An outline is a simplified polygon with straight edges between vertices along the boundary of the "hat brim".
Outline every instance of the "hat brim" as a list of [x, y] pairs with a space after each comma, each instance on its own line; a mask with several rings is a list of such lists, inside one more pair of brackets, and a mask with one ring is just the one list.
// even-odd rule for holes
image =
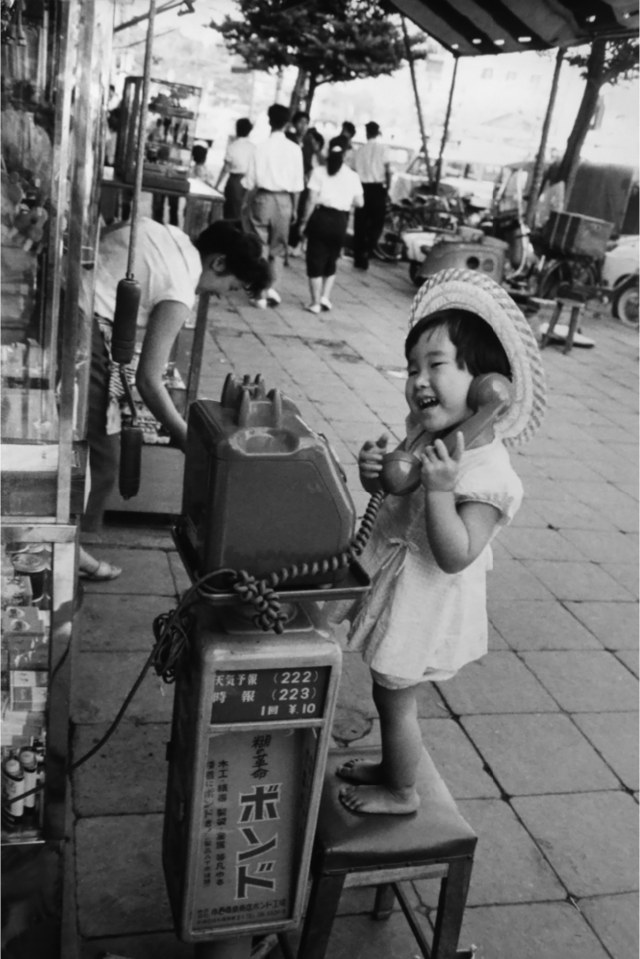
[[428, 278], [414, 299], [409, 320], [410, 327], [423, 317], [447, 309], [463, 309], [474, 313], [490, 325], [502, 343], [511, 367], [514, 398], [507, 414], [496, 422], [494, 429], [497, 436], [511, 446], [519, 446], [529, 441], [540, 427], [546, 407], [546, 380], [538, 345], [530, 326], [521, 311], [505, 290], [488, 276], [476, 271], [451, 268], [440, 271]]

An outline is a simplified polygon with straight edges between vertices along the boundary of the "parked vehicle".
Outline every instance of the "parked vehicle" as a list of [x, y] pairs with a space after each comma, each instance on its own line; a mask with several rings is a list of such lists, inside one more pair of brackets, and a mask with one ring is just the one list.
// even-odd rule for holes
[[[564, 207], [567, 211], [601, 219], [614, 223], [614, 233], [636, 235], [638, 231], [638, 167], [580, 161], [571, 195]], [[519, 202], [526, 208], [532, 184], [534, 163], [531, 159], [506, 164], [503, 168], [496, 189], [493, 211], [503, 215], [515, 209]], [[545, 177], [550, 171], [551, 165], [547, 164], [545, 168]]]
[[[496, 163], [482, 163], [457, 159], [445, 159], [443, 173], [440, 183], [455, 191], [465, 203], [467, 207], [476, 210], [487, 209], [491, 207], [495, 183], [501, 171], [501, 165]], [[411, 199], [415, 193], [424, 191], [431, 186], [424, 154], [421, 153], [414, 157], [404, 171], [393, 176], [389, 197], [395, 204], [405, 199]]]
[[612, 299], [612, 314], [626, 326], [638, 328], [639, 322], [639, 281], [638, 268], [635, 272], [616, 286]]
[[443, 186], [438, 196], [416, 193], [412, 200], [406, 199], [398, 203], [389, 203], [382, 233], [374, 251], [379, 260], [396, 261], [407, 257], [407, 237], [417, 232], [431, 231], [435, 235], [442, 233], [453, 233], [465, 217], [465, 209], [459, 197]]
[[605, 287], [613, 290], [630, 276], [638, 272], [640, 248], [640, 236], [620, 236], [606, 253], [602, 267], [602, 281]]

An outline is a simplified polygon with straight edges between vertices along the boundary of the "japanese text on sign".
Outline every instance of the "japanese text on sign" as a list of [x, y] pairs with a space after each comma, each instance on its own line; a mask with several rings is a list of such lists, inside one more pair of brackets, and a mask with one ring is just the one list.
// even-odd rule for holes
[[211, 711], [211, 723], [296, 720], [321, 718], [323, 712], [330, 671], [329, 666], [314, 668], [243, 671], [218, 671], [215, 675]]

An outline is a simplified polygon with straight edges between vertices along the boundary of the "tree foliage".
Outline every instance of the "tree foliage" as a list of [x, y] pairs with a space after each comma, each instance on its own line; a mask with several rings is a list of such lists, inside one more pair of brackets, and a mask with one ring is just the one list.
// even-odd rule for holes
[[[220, 26], [212, 25], [219, 30], [231, 52], [240, 55], [251, 69], [268, 71], [293, 66], [299, 69], [299, 78], [308, 83], [307, 110], [315, 88], [321, 84], [391, 74], [400, 67], [407, 54], [403, 34], [375, 0], [303, 0], [292, 5], [290, 0], [239, 0], [240, 19], [227, 16]], [[418, 46], [421, 39], [411, 38], [411, 55], [415, 60], [427, 55]]]
[[597, 66], [597, 77], [601, 85], [614, 85], [624, 79], [632, 79], [638, 76], [639, 68], [639, 42], [637, 38], [631, 37], [625, 39], [609, 41], [602, 39], [593, 42], [588, 52], [577, 51], [565, 57], [567, 63], [581, 68], [583, 76], [589, 80], [594, 73], [594, 66]]
[[614, 85], [622, 80], [637, 77], [639, 69], [639, 42], [637, 38], [631, 38], [612, 41], [601, 38], [593, 41], [587, 53], [578, 51], [565, 57], [568, 63], [580, 67], [586, 82], [582, 100], [561, 161], [554, 179], [567, 183], [567, 197], [570, 192], [577, 168], [581, 150], [596, 112], [601, 88], [606, 85]]

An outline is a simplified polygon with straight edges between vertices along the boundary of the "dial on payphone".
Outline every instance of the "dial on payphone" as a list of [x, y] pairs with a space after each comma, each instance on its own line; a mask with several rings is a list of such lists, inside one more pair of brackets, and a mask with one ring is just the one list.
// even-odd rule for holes
[[[347, 569], [330, 560], [348, 548], [355, 529], [355, 510], [339, 464], [326, 439], [307, 427], [294, 403], [276, 389], [267, 392], [261, 375], [252, 383], [247, 375], [241, 383], [230, 373], [224, 385], [220, 402], [199, 400], [190, 409], [186, 455], [182, 521], [184, 533], [193, 551], [201, 575], [217, 570], [244, 570], [256, 577], [266, 576], [284, 567], [299, 566], [286, 585], [334, 584], [344, 578]], [[311, 560], [317, 560], [318, 568], [310, 568]]]

